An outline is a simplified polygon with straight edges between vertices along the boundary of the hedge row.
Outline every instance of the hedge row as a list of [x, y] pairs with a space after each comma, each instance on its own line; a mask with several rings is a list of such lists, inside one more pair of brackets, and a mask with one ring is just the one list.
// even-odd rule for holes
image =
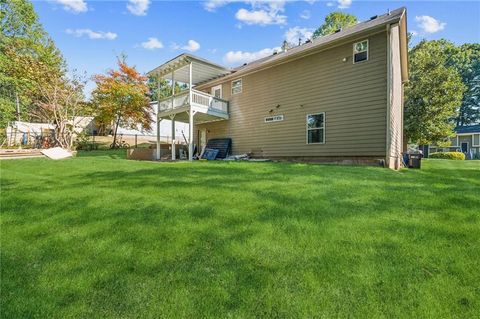
[[459, 160], [465, 160], [465, 154], [461, 152], [437, 152], [429, 155], [430, 158], [442, 159]]

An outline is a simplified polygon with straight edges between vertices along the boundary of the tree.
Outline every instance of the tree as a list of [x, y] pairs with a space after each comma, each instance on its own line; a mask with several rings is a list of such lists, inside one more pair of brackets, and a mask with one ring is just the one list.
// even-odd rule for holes
[[142, 75], [133, 67], [127, 65], [125, 57], [120, 57], [117, 62], [118, 64], [118, 70], [109, 70], [106, 75], [99, 75], [93, 76], [97, 86], [92, 93], [92, 102], [97, 108], [98, 119], [102, 122], [114, 123], [114, 137], [112, 145], [116, 145], [117, 130], [120, 125], [135, 129], [139, 123], [145, 129], [150, 130], [151, 126], [153, 110], [150, 104], [150, 98], [148, 97], [149, 89], [147, 83], [147, 77]]
[[63, 58], [58, 50], [41, 25], [31, 3], [24, 0], [0, 0], [0, 26], [1, 30], [0, 37], [0, 127], [4, 127], [17, 116], [17, 104], [24, 117], [28, 116], [26, 110], [38, 98], [39, 88], [47, 83], [53, 78], [62, 77], [65, 73], [65, 66]]
[[449, 62], [455, 53], [455, 47], [452, 43], [445, 40], [431, 41], [423, 40], [410, 51], [409, 68], [410, 79], [405, 89], [406, 98], [405, 105], [405, 134], [410, 141], [422, 144], [431, 144], [445, 139], [453, 134], [453, 126], [451, 118], [456, 116], [457, 109], [461, 102], [465, 87], [457, 70]]
[[40, 94], [41, 98], [35, 103], [35, 107], [31, 109], [30, 114], [33, 116], [48, 122], [54, 124], [55, 128], [55, 144], [64, 148], [72, 149], [74, 139], [79, 132], [76, 127], [78, 123], [80, 115], [85, 115], [86, 105], [84, 102], [83, 90], [86, 82], [84, 77], [74, 74], [70, 79], [65, 76], [52, 78], [44, 85], [40, 87]]
[[332, 12], [326, 16], [324, 22], [313, 34], [313, 39], [318, 37], [323, 36], [334, 33], [337, 29], [343, 29], [355, 25], [358, 21], [356, 16], [349, 14], [341, 12]]
[[[159, 79], [155, 76], [149, 76], [147, 84], [150, 90], [150, 97], [152, 101], [158, 101], [158, 99], [169, 97], [172, 93], [172, 87], [170, 82], [164, 79]], [[175, 85], [175, 93], [178, 93], [188, 88], [188, 84], [176, 82]]]
[[458, 111], [458, 115], [455, 120], [457, 126], [469, 125], [471, 124], [480, 123], [480, 44], [476, 43], [474, 44], [465, 44], [459, 47], [457, 52], [453, 57], [451, 63], [458, 71], [463, 81], [467, 88], [464, 93], [461, 104]]

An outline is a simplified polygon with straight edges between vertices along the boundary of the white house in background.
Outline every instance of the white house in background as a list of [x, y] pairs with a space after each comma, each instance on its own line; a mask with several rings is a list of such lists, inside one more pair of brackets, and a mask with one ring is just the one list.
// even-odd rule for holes
[[[148, 137], [155, 137], [156, 139], [157, 133], [156, 129], [157, 125], [156, 118], [157, 120], [157, 111], [158, 107], [156, 102], [151, 104], [154, 109], [155, 114], [152, 116], [153, 120], [150, 131], [146, 130], [140, 125], [137, 126], [137, 129], [132, 129], [123, 127], [119, 127], [117, 133], [122, 134], [128, 136], [135, 136], [133, 135]], [[164, 119], [160, 128], [160, 139], [165, 142], [172, 142], [172, 123], [170, 120]], [[189, 133], [189, 127], [187, 123], [181, 123], [177, 122], [175, 126], [175, 140], [181, 143], [185, 143], [183, 135], [188, 139]]]
[[455, 135], [449, 139], [451, 143], [449, 146], [441, 147], [437, 145], [426, 145], [423, 147], [424, 155], [426, 152], [426, 155], [437, 152], [445, 152], [456, 151], [461, 152], [465, 154], [467, 159], [480, 159], [480, 124], [475, 125], [465, 126], [459, 126], [454, 129]]

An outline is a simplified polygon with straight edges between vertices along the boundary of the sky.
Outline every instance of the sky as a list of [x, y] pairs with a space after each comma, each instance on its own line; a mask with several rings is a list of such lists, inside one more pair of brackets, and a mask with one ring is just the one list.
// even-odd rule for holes
[[[86, 73], [88, 77], [105, 72], [116, 65], [116, 57], [126, 53], [128, 63], [136, 66], [140, 72], [145, 73], [180, 54], [186, 52], [199, 56], [228, 67], [233, 67], [272, 54], [285, 40], [298, 44], [298, 39], [306, 40], [323, 21], [326, 15], [334, 11], [341, 11], [355, 15], [361, 21], [403, 6], [407, 7], [407, 19], [408, 31], [413, 33], [413, 45], [422, 39], [430, 40], [444, 38], [458, 44], [480, 42], [480, 1], [376, 1], [342, 0], [321, 1], [311, 0], [302, 1], [254, 0], [243, 1], [237, 0], [175, 1], [143, 0], [108, 1], [90, 0], [36, 0], [33, 4], [42, 24], [64, 56], [70, 69]], [[86, 95], [95, 87], [91, 80], [87, 85]]]

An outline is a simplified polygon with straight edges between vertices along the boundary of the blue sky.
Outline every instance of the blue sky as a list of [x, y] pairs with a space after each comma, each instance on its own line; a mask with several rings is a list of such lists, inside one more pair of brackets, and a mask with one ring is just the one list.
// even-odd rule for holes
[[[415, 32], [414, 43], [424, 38], [429, 39], [446, 38], [458, 44], [480, 42], [480, 1], [370, 1], [348, 0], [318, 1], [252, 1], [226, 0], [204, 1], [165, 1], [143, 0], [113, 1], [83, 0], [49, 0], [32, 2], [43, 25], [65, 57], [70, 68], [88, 72], [88, 76], [103, 72], [115, 66], [116, 56], [122, 53], [127, 54], [129, 63], [135, 65], [139, 71], [146, 72], [183, 52], [189, 52], [227, 66], [235, 66], [272, 53], [286, 38], [293, 42], [298, 42], [298, 37], [309, 37], [312, 31], [321, 24], [325, 16], [332, 11], [339, 10], [356, 15], [361, 20], [403, 6], [407, 7], [409, 32]], [[87, 92], [92, 89], [92, 83], [88, 84]]]

